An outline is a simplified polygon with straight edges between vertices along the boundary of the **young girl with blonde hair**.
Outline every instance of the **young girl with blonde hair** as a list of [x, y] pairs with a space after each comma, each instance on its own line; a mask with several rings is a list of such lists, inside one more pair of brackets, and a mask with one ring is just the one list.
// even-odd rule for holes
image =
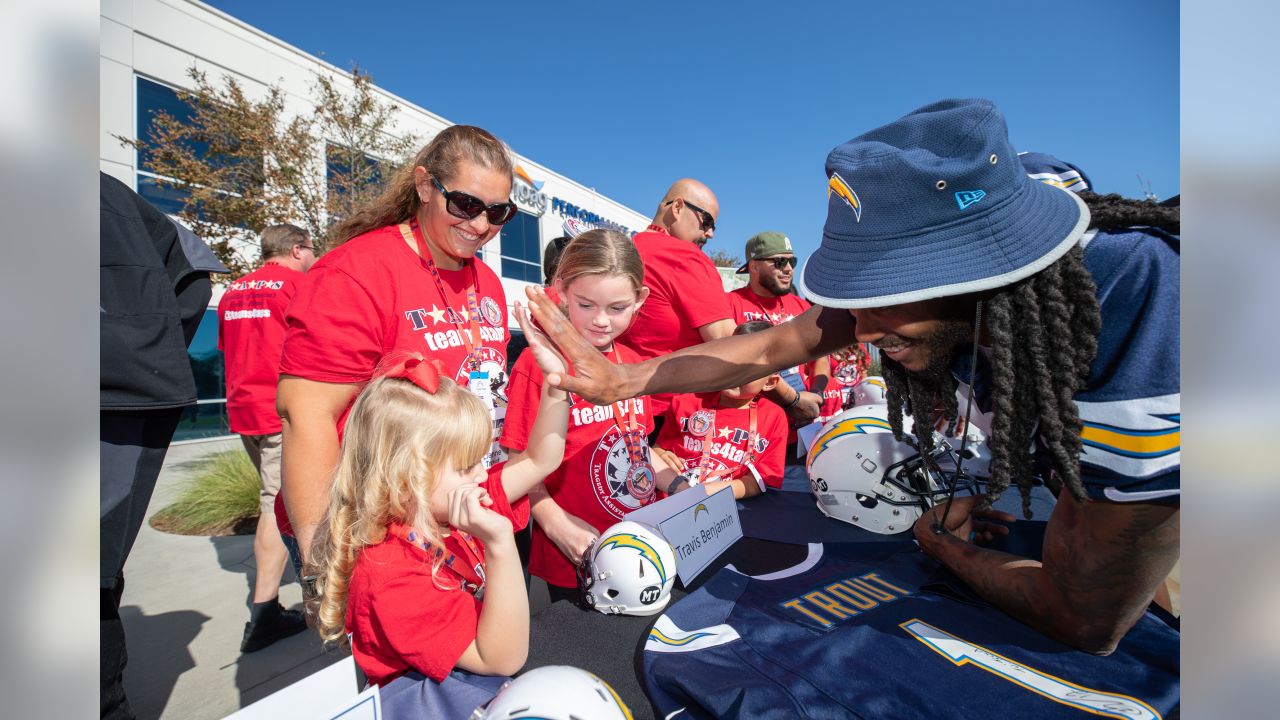
[[[531, 493], [534, 522], [528, 571], [548, 582], [552, 600], [576, 598], [576, 569], [585, 551], [599, 533], [655, 497], [655, 479], [645, 435], [654, 427], [648, 398], [638, 397], [602, 407], [572, 396], [564, 463]], [[631, 238], [613, 230], [597, 229], [580, 234], [563, 248], [552, 284], [563, 311], [577, 331], [594, 347], [615, 362], [634, 363], [640, 358], [616, 339], [628, 329], [649, 293], [644, 284], [644, 267]], [[500, 443], [510, 451], [523, 451], [536, 433], [535, 419], [541, 423], [541, 414], [535, 400], [545, 388], [544, 376], [531, 352], [524, 352], [513, 367], [508, 388], [510, 403]]]
[[[487, 470], [481, 462], [492, 443], [490, 416], [483, 402], [440, 370], [440, 363], [416, 354], [391, 358], [357, 396], [346, 423], [340, 461], [330, 492], [329, 508], [314, 545], [310, 570], [317, 576], [317, 597], [308, 604], [323, 640], [342, 644], [349, 632], [352, 653], [371, 684], [379, 685], [386, 716], [462, 717], [487, 700], [527, 659], [530, 609], [512, 529], [528, 523], [527, 491], [560, 465], [569, 410], [565, 392], [548, 387], [540, 395], [538, 418], [525, 451]], [[556, 368], [558, 359], [532, 327], [525, 330], [540, 361]]]

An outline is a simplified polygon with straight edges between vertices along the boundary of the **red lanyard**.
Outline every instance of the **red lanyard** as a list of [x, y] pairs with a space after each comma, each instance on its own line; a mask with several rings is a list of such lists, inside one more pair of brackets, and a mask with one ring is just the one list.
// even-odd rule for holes
[[457, 330], [467, 352], [466, 364], [470, 371], [480, 368], [476, 348], [481, 343], [480, 326], [479, 320], [480, 316], [477, 299], [478, 275], [475, 265], [477, 261], [473, 258], [470, 262], [471, 272], [471, 280], [466, 289], [467, 311], [470, 322], [470, 337], [449, 306], [449, 299], [445, 291], [445, 287], [430, 250], [415, 219], [411, 225], [402, 222], [398, 228], [406, 241], [413, 240], [418, 248], [420, 256], [431, 275], [442, 300], [446, 305], [446, 314]]
[[[703, 441], [703, 450], [698, 465], [701, 476], [700, 480], [703, 484], [732, 474], [732, 469], [726, 467], [709, 475], [701, 475], [706, 472], [709, 465], [710, 454], [716, 432], [716, 410], [712, 408], [710, 427]], [[755, 458], [755, 450], [758, 436], [757, 429], [757, 408], [758, 398], [753, 398], [749, 404], [749, 422], [750, 426], [747, 451], [738, 469], [754, 462]]]
[[[632, 466], [645, 462], [645, 451], [647, 444], [644, 439], [645, 434], [637, 422], [635, 415], [636, 400], [632, 399], [618, 402], [614, 404], [613, 420], [621, 432]], [[614, 364], [621, 364], [620, 355], [615, 344], [614, 351]], [[625, 408], [625, 421], [623, 417], [623, 408]]]
[[[442, 550], [430, 544], [408, 527], [398, 524], [392, 524], [388, 530], [390, 534], [425, 552], [428, 557], [434, 562], [437, 557], [443, 556], [443, 565], [462, 577], [461, 587], [479, 599], [483, 597], [485, 582], [484, 560], [482, 552], [477, 542], [468, 533], [453, 529], [451, 535], [444, 539], [447, 548]], [[450, 538], [455, 538], [461, 542], [460, 548], [466, 557], [461, 557], [447, 547]]]

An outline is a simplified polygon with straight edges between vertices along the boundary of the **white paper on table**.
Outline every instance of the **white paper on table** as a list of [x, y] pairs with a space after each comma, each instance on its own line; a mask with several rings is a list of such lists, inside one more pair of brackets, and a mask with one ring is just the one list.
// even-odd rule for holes
[[340, 717], [344, 720], [381, 720], [380, 697], [376, 685], [358, 693], [355, 660], [349, 656], [292, 684], [228, 716], [226, 720], [278, 720], [327, 718], [332, 719]]

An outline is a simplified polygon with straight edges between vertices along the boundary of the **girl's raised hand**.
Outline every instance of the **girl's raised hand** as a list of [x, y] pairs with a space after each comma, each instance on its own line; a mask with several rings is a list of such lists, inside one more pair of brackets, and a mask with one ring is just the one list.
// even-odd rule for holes
[[466, 484], [453, 488], [449, 493], [449, 525], [457, 529], [472, 534], [487, 544], [501, 540], [504, 536], [513, 540], [513, 531], [511, 522], [504, 516], [488, 508], [493, 502], [485, 488], [478, 484]]
[[574, 374], [570, 375], [566, 372], [547, 373], [544, 366], [544, 374], [548, 383], [600, 405], [606, 405], [626, 397], [621, 394], [625, 378], [625, 371], [613, 363], [587, 342], [572, 326], [565, 315], [540, 286], [528, 285], [525, 291], [531, 305], [530, 311], [545, 331], [550, 340], [573, 365]]
[[545, 376], [552, 374], [562, 375], [567, 372], [567, 365], [555, 346], [534, 324], [531, 318], [528, 306], [517, 300], [514, 304], [514, 314], [537, 363]]

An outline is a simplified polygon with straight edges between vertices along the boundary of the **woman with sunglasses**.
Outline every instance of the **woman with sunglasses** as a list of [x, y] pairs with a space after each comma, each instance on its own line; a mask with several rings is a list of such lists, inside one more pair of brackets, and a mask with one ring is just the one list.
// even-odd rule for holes
[[[517, 212], [510, 200], [513, 164], [506, 145], [482, 128], [454, 125], [439, 133], [411, 162], [391, 179], [381, 196], [338, 225], [332, 234], [337, 246], [316, 263], [289, 307], [277, 402], [283, 425], [283, 501], [305, 558], [327, 504], [332, 472], [338, 461], [341, 429], [352, 402], [384, 357], [393, 353], [417, 353], [441, 363], [450, 378], [482, 399], [496, 424], [505, 412], [503, 388], [493, 388], [492, 379], [505, 368], [508, 339], [506, 299], [499, 277], [475, 255]], [[503, 459], [496, 444], [484, 462], [489, 466]]]

